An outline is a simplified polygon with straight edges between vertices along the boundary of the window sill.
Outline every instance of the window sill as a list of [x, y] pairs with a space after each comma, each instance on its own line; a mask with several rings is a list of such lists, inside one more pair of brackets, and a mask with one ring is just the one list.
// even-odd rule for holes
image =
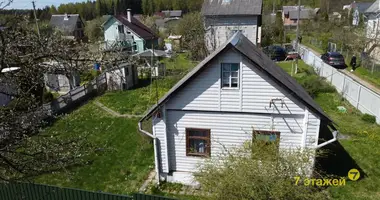
[[240, 90], [240, 88], [239, 87], [235, 88], [223, 87], [222, 86], [221, 90]]
[[190, 157], [203, 158], [209, 158], [212, 156], [203, 154], [192, 153], [188, 153], [187, 152], [186, 157]]

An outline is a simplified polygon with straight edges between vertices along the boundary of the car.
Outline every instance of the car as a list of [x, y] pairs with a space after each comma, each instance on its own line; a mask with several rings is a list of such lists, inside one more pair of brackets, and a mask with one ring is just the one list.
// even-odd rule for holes
[[345, 62], [344, 56], [337, 52], [328, 52], [322, 55], [321, 54], [321, 58], [324, 62], [337, 69], [344, 69], [348, 67]]
[[273, 60], [276, 61], [284, 61], [286, 58], [287, 54], [285, 49], [280, 46], [272, 45], [270, 46], [264, 47], [263, 50], [264, 53]]
[[285, 60], [287, 61], [288, 60], [295, 60], [296, 58], [301, 59], [301, 57], [298, 52], [292, 51], [288, 52], [287, 51], [287, 56]]

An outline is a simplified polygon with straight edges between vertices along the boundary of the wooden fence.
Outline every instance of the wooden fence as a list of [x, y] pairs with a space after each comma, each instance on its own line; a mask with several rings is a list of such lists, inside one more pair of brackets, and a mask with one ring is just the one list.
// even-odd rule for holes
[[123, 195], [119, 195], [107, 193], [99, 192], [94, 192], [76, 189], [58, 187], [38, 184], [26, 183], [11, 183], [7, 184], [0, 184], [0, 199], [3, 200], [175, 200], [175, 199], [164, 197], [137, 193], [131, 196]]
[[63, 95], [49, 103], [43, 105], [43, 110], [49, 115], [61, 114], [71, 109], [75, 106], [82, 103], [84, 101], [88, 100], [88, 99], [101, 94], [105, 92], [107, 89], [107, 80], [105, 72], [93, 80], [86, 84], [82, 86], [76, 88], [68, 92], [67, 94]]

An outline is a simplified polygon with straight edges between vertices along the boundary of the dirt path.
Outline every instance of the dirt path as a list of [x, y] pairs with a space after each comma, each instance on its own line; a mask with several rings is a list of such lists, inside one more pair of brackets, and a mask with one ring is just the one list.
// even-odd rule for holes
[[143, 116], [141, 115], [135, 115], [125, 114], [121, 114], [107, 107], [98, 101], [93, 102], [100, 108], [107, 112], [113, 116], [117, 117], [130, 118], [140, 118]]

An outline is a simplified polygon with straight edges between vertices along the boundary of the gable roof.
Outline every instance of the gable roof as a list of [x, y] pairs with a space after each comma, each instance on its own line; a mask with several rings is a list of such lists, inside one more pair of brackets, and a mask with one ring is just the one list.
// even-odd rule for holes
[[129, 22], [127, 16], [125, 15], [116, 15], [118, 16], [113, 16], [109, 18], [106, 22], [103, 23], [103, 27], [110, 19], [114, 18], [121, 23], [129, 28], [136, 34], [142, 38], [147, 40], [149, 39], [153, 39], [157, 38], [157, 37], [153, 31], [149, 28], [143, 24], [138, 20], [132, 16], [131, 17], [131, 22]]
[[380, 11], [380, 0], [376, 0], [365, 12], [366, 13], [376, 13]]
[[262, 0], [205, 0], [202, 7], [202, 14], [206, 16], [231, 15], [261, 15], [262, 13]]
[[241, 33], [237, 31], [227, 42], [212, 53], [201, 62], [191, 71], [184, 77], [174, 86], [159, 100], [157, 104], [151, 107], [146, 113], [140, 121], [142, 121], [151, 116], [151, 114], [163, 104], [174, 94], [181, 88], [185, 86], [192, 78], [194, 76], [201, 72], [203, 68], [207, 67], [210, 62], [222, 52], [226, 50], [231, 48], [236, 50], [248, 59], [254, 66], [267, 75], [278, 84], [283, 88], [293, 97], [297, 99], [311, 110], [322, 118], [329, 122], [333, 122], [324, 112], [321, 107], [317, 104], [301, 85], [296, 82], [290, 75], [277, 65], [266, 55], [248, 39]]
[[182, 15], [182, 10], [163, 10], [165, 11], [160, 11], [166, 15], [164, 16], [171, 17], [181, 17]]
[[[310, 19], [314, 17], [315, 15], [315, 10], [313, 9], [301, 9], [300, 12], [300, 19]], [[298, 19], [298, 10], [292, 10], [290, 11], [289, 12], [289, 19]]]
[[[65, 32], [71, 32], [75, 30], [76, 26], [78, 20], [81, 20], [79, 14], [66, 14], [68, 15], [62, 14], [64, 15], [52, 15], [49, 24], [53, 27], [57, 28]], [[67, 15], [67, 20], [65, 20], [65, 19]]]
[[[287, 15], [287, 13], [288, 15], [290, 11], [298, 10], [298, 6], [284, 6], [282, 7], [283, 9], [283, 13]], [[301, 6], [301, 10], [306, 8], [304, 7], [306, 6], [301, 5], [300, 8]]]
[[356, 2], [352, 4], [352, 8], [357, 10], [360, 12], [358, 13], [363, 13], [374, 3], [370, 2]]

